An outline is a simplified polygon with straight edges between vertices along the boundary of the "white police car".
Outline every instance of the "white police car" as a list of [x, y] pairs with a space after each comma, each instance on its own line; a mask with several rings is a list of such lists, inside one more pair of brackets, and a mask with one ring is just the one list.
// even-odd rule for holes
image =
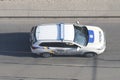
[[104, 33], [99, 27], [91, 26], [82, 25], [78, 24], [72, 24], [61, 23], [57, 24], [45, 24], [36, 26], [31, 29], [31, 35], [30, 39], [31, 45], [31, 49], [32, 53], [39, 54], [37, 55], [42, 55], [44, 57], [49, 57], [54, 54], [55, 55], [76, 55], [78, 54], [83, 55], [88, 57], [92, 57], [102, 53], [105, 51], [106, 46], [106, 42], [105, 38]]

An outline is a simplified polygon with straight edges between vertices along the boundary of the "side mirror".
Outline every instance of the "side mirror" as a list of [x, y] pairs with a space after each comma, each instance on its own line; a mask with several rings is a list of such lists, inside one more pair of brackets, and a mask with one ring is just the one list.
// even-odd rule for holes
[[80, 51], [81, 47], [77, 47], [77, 51]]

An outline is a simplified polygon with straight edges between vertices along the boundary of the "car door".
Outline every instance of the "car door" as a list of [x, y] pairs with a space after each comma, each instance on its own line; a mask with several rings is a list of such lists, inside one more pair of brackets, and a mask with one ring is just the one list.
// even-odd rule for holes
[[74, 54], [78, 54], [79, 53], [81, 48], [77, 45], [69, 42], [67, 42], [64, 47], [66, 51], [66, 54], [70, 54], [70, 55]]
[[49, 49], [55, 52], [55, 54], [61, 55], [65, 55], [78, 54], [76, 53], [80, 52], [80, 50], [81, 48], [75, 44], [73, 44], [69, 42], [44, 42], [39, 45], [41, 46], [45, 46], [49, 47]]
[[57, 54], [60, 54], [63, 55], [61, 54], [68, 55], [77, 53], [78, 46], [69, 42], [58, 42], [55, 44], [55, 48], [57, 52]]

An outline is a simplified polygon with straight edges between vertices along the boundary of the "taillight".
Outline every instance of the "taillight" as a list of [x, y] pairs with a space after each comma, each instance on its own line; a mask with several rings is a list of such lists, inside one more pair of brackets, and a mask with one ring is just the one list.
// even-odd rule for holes
[[32, 49], [36, 49], [40, 47], [36, 47], [32, 46]]

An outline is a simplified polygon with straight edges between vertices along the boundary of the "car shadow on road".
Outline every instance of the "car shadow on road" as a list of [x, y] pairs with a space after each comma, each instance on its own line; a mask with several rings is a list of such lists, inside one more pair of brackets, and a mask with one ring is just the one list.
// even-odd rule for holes
[[21, 57], [27, 57], [36, 56], [32, 54], [31, 53], [30, 48], [29, 35], [30, 37], [29, 33], [0, 33], [0, 55], [12, 56]]
[[[32, 57], [37, 58], [41, 56], [36, 55], [31, 53], [30, 46], [30, 40], [29, 42], [30, 33], [23, 32], [21, 33], [0, 33], [0, 55], [8, 56], [23, 57]], [[82, 57], [84, 56], [76, 55], [59, 55], [55, 56], [55, 55], [52, 57]]]

